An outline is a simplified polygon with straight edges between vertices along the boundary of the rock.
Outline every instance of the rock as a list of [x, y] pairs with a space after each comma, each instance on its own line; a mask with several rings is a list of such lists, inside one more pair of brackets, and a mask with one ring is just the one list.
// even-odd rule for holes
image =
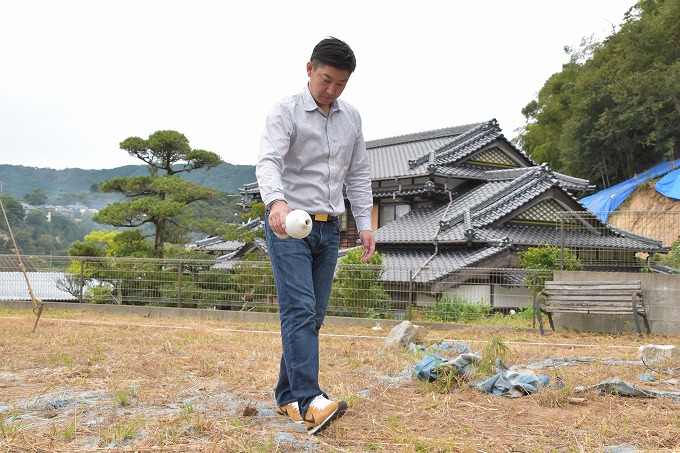
[[658, 363], [676, 357], [680, 357], [680, 353], [674, 345], [645, 345], [638, 348], [638, 358], [645, 363]]
[[411, 343], [416, 341], [418, 337], [418, 331], [415, 325], [408, 321], [403, 321], [403, 322], [394, 327], [390, 332], [387, 337], [384, 344], [384, 348], [388, 349], [399, 346], [406, 348]]
[[418, 325], [415, 325], [417, 333], [417, 336], [412, 341], [417, 343], [418, 342], [422, 342], [425, 338], [426, 337], [428, 332], [426, 327]]

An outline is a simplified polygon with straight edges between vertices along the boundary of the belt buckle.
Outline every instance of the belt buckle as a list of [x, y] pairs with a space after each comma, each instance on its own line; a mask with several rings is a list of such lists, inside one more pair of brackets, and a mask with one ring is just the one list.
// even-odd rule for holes
[[317, 214], [315, 215], [314, 216], [314, 220], [322, 222], [327, 222], [329, 217], [328, 214]]

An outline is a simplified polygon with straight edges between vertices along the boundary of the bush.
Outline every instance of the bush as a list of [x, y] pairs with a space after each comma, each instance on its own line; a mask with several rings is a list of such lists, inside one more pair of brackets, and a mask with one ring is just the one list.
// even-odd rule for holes
[[459, 294], [443, 294], [436, 302], [434, 306], [424, 309], [423, 312], [427, 320], [433, 321], [454, 322], [467, 322], [476, 320], [488, 316], [493, 309], [483, 301], [473, 302]]
[[376, 252], [368, 263], [361, 262], [362, 248], [349, 250], [346, 255], [339, 260], [339, 265], [330, 298], [328, 314], [336, 316], [365, 317], [386, 319], [391, 317], [391, 297], [381, 288], [380, 277], [384, 271], [382, 263], [382, 256]]
[[[518, 252], [520, 257], [521, 267], [528, 270], [583, 270], [583, 266], [577, 255], [565, 247], [562, 256], [560, 247], [548, 245], [537, 245], [539, 246], [529, 248], [523, 252]], [[552, 272], [539, 272], [535, 273], [527, 273], [525, 280], [526, 287], [537, 293], [543, 290], [545, 281], [549, 280], [553, 278]]]

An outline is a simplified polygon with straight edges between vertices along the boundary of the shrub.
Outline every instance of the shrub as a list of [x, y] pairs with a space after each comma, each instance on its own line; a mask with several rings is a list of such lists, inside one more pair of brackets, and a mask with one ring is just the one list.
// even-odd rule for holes
[[362, 248], [349, 250], [346, 255], [340, 259], [329, 303], [329, 314], [337, 316], [367, 317], [374, 318], [390, 318], [391, 298], [382, 288], [380, 281], [380, 277], [384, 271], [382, 263], [382, 256], [376, 252], [367, 263], [361, 262]]
[[488, 316], [491, 312], [492, 308], [482, 301], [473, 302], [459, 294], [443, 294], [436, 302], [434, 306], [424, 310], [425, 315], [428, 320], [450, 322], [466, 322], [476, 320]]
[[[560, 247], [548, 245], [537, 245], [539, 246], [529, 248], [523, 252], [519, 252], [521, 267], [528, 270], [555, 270], [559, 269], [570, 270], [583, 270], [583, 266], [577, 255], [565, 247], [562, 256]], [[525, 281], [526, 287], [535, 292], [540, 292], [544, 287], [544, 282], [553, 278], [552, 272], [542, 272], [532, 273], [528, 272], [526, 276]]]

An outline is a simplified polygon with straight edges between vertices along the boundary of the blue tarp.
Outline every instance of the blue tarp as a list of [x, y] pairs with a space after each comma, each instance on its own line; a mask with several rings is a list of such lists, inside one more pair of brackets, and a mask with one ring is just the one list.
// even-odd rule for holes
[[[584, 205], [599, 218], [606, 222], [610, 212], [615, 211], [621, 203], [623, 203], [639, 184], [661, 176], [667, 174], [680, 166], [680, 159], [673, 162], [663, 162], [630, 179], [582, 199], [579, 201]], [[680, 197], [680, 186], [676, 190], [679, 199]], [[669, 196], [664, 193], [660, 192], [664, 195]]]
[[663, 195], [667, 197], [676, 199], [680, 199], [680, 182], [678, 179], [680, 176], [680, 170], [674, 170], [662, 178], [658, 181], [655, 187], [656, 191]]

